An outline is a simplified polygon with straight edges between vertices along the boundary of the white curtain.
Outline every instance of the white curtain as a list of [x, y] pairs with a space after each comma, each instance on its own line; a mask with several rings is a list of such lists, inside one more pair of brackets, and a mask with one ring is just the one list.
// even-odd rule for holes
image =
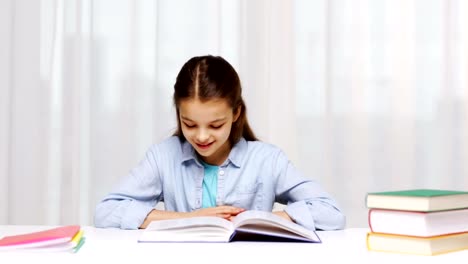
[[260, 138], [283, 148], [295, 164], [309, 177], [319, 181], [338, 200], [348, 218], [348, 227], [366, 227], [368, 218], [364, 200], [366, 192], [410, 188], [439, 188], [468, 190], [468, 4], [462, 0], [435, 0], [273, 1], [114, 0], [1, 0], [0, 5], [0, 224], [91, 224], [95, 205], [142, 158], [148, 146], [170, 135], [175, 127], [175, 116], [171, 96], [175, 78], [182, 64], [192, 56], [208, 54], [221, 55], [232, 63], [241, 76], [250, 122]]

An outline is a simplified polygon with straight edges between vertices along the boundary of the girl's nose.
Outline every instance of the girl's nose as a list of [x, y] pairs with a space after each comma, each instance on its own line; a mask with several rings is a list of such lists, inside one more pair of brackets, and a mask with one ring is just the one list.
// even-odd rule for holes
[[199, 129], [197, 135], [197, 140], [198, 142], [203, 144], [203, 143], [207, 142], [209, 138], [209, 134], [207, 130], [205, 129]]

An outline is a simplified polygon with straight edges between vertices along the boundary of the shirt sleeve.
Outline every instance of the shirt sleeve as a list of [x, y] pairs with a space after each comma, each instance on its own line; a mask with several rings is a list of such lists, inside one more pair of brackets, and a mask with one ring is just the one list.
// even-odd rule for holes
[[276, 191], [277, 201], [287, 205], [285, 209], [286, 213], [297, 223], [311, 230], [337, 230], [345, 228], [345, 217], [334, 199], [315, 181], [304, 177], [294, 166], [288, 159], [284, 153], [280, 151], [277, 156], [274, 170], [277, 175], [277, 180]]
[[144, 221], [147, 215], [153, 210], [155, 206], [162, 198], [162, 187], [161, 180], [156, 161], [157, 149], [154, 145], [146, 154], [144, 159], [140, 162], [138, 166], [131, 170], [129, 174], [118, 184], [114, 191], [104, 197], [96, 207], [94, 222], [95, 226], [104, 228], [113, 227], [124, 229], [138, 229]]

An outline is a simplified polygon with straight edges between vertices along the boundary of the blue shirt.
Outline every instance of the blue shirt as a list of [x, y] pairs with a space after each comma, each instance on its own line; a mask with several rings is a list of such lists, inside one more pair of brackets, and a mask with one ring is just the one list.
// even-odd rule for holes
[[[277, 147], [260, 141], [248, 141], [241, 139], [232, 149], [227, 159], [219, 168], [216, 202], [217, 205], [230, 205], [250, 210], [272, 211], [275, 202], [286, 204], [284, 210], [295, 222], [309, 229], [331, 230], [342, 229], [345, 225], [345, 217], [338, 207], [336, 202], [317, 182], [303, 176], [288, 159], [284, 152]], [[121, 181], [119, 185], [96, 206], [95, 217], [95, 227], [115, 227], [125, 229], [137, 229], [144, 221], [146, 217], [154, 208], [158, 202], [163, 201], [167, 211], [188, 212], [202, 208], [202, 184], [204, 176], [204, 168], [197, 158], [196, 152], [188, 142], [181, 142], [178, 137], [174, 136], [150, 147], [142, 161]]]
[[201, 161], [201, 162], [204, 167], [203, 189], [202, 196], [202, 206], [203, 208], [214, 207], [216, 206], [217, 184], [218, 174], [219, 169], [218, 166], [211, 165]]

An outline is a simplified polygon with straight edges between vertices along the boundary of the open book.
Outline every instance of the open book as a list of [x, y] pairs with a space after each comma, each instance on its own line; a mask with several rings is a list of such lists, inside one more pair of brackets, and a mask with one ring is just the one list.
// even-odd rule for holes
[[235, 217], [233, 221], [229, 221], [218, 217], [198, 217], [166, 220], [154, 221], [150, 223], [140, 236], [138, 242], [219, 242], [242, 241], [289, 241], [322, 243], [316, 232], [307, 229], [299, 225], [282, 218], [270, 212], [258, 211], [251, 210], [241, 213]]

